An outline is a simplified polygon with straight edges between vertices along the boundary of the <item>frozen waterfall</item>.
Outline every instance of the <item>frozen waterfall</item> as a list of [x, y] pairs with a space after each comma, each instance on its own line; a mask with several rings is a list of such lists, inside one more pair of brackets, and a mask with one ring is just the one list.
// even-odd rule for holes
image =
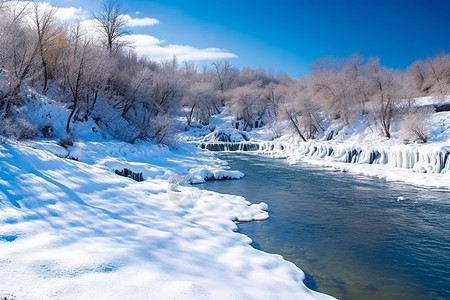
[[386, 165], [399, 168], [410, 169], [415, 172], [426, 173], [446, 173], [450, 174], [450, 146], [412, 145], [384, 146], [358, 146], [342, 144], [336, 144], [325, 142], [285, 143], [278, 141], [244, 141], [242, 142], [204, 142], [199, 145], [203, 149], [207, 149], [211, 151], [258, 151], [262, 153], [279, 153], [292, 154], [299, 156], [312, 157], [332, 161], [357, 164], [373, 164]]

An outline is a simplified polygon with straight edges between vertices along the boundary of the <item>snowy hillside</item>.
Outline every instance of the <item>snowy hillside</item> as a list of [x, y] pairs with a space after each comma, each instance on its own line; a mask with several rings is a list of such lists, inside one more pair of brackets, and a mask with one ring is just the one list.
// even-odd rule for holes
[[[202, 191], [192, 186], [178, 185], [168, 193], [169, 179], [173, 174], [186, 174], [194, 166], [208, 165], [223, 169], [220, 162], [211, 158], [202, 158], [187, 149], [172, 153], [166, 148], [145, 143], [134, 145], [121, 142], [80, 142], [67, 150], [50, 141], [20, 143], [4, 140], [0, 147], [0, 276], [0, 296], [21, 299], [159, 299], [164, 298], [189, 299], [294, 298], [309, 299], [328, 298], [307, 289], [302, 282], [304, 275], [300, 269], [276, 255], [266, 254], [251, 247], [249, 238], [236, 232], [237, 226], [233, 221], [262, 220], [268, 218], [265, 205], [251, 205], [241, 197]], [[145, 181], [139, 182], [115, 174], [111, 170], [123, 167], [144, 172]], [[188, 197], [192, 203], [178, 205], [179, 196]]]

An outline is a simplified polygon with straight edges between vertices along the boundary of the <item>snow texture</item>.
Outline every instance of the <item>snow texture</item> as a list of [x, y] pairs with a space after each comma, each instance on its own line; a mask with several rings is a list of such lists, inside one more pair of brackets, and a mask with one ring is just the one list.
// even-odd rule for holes
[[[222, 162], [207, 156], [203, 159], [189, 148], [172, 152], [163, 147], [147, 143], [128, 144], [114, 141], [104, 142], [80, 142], [65, 150], [50, 140], [22, 143], [3, 140], [0, 148], [0, 296], [13, 296], [17, 299], [280, 299], [329, 299], [331, 297], [308, 290], [303, 283], [304, 272], [278, 255], [269, 254], [253, 249], [250, 238], [237, 232], [235, 221], [261, 220], [268, 217], [267, 205], [250, 203], [240, 196], [224, 195], [198, 189], [194, 186], [171, 184], [169, 179], [175, 176], [185, 176], [193, 166], [208, 164], [218, 169], [195, 168], [190, 174], [209, 175], [209, 171], [216, 178], [242, 175], [224, 169]], [[112, 170], [125, 167], [144, 174], [144, 181], [138, 182], [115, 174]], [[178, 205], [179, 196], [189, 194], [193, 205]]]
[[195, 184], [199, 183], [203, 183], [209, 180], [213, 180], [234, 179], [240, 179], [245, 176], [242, 172], [238, 171], [227, 170], [219, 169], [213, 169], [202, 167], [197, 167], [199, 168], [194, 168], [190, 170], [188, 175], [189, 177], [189, 182]]

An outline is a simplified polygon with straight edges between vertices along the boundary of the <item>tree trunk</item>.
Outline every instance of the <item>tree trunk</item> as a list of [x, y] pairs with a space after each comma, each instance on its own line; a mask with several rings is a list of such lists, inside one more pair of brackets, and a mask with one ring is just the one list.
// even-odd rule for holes
[[42, 92], [45, 96], [48, 90], [48, 79], [49, 75], [48, 74], [48, 69], [46, 60], [42, 57], [42, 63], [44, 78], [44, 80]]
[[292, 124], [302, 140], [305, 142], [307, 141], [304, 136], [301, 132], [296, 122], [293, 117], [290, 113], [286, 111], [286, 113], [288, 116]]
[[76, 109], [76, 105], [75, 102], [72, 110], [68, 118], [66, 128], [66, 132], [69, 133], [70, 129], [70, 125], [71, 121]]

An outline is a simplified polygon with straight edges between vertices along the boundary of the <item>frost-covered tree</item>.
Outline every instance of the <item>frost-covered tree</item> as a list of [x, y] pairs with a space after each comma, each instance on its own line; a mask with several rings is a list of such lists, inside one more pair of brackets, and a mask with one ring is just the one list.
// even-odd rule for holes
[[427, 72], [425, 64], [425, 62], [421, 60], [416, 61], [410, 65], [406, 71], [406, 76], [409, 81], [413, 86], [415, 90], [419, 92], [419, 95], [424, 96], [429, 92], [430, 87], [425, 85], [425, 81], [427, 76]]
[[426, 66], [428, 70], [428, 75], [425, 80], [425, 84], [429, 87], [429, 92], [431, 95], [444, 96], [450, 94], [450, 55], [446, 54], [440, 54], [434, 58], [428, 58], [426, 62]]
[[193, 121], [197, 121], [203, 124], [209, 124], [210, 117], [218, 113], [220, 103], [222, 99], [218, 92], [210, 81], [202, 80], [198, 77], [196, 77], [198, 80], [190, 84], [183, 97], [182, 102], [187, 123], [189, 126]]
[[237, 120], [241, 120], [243, 123], [243, 129], [248, 130], [260, 126], [266, 122], [265, 118], [268, 111], [269, 105], [268, 101], [264, 101], [264, 94], [260, 82], [255, 82], [234, 88], [231, 95], [229, 104], [232, 112], [235, 116]]
[[262, 69], [258, 69], [244, 68], [240, 73], [235, 83], [239, 86], [253, 83], [254, 82], [259, 82], [262, 87], [266, 86], [270, 83], [277, 83], [280, 81], [272, 75], [267, 73]]
[[348, 59], [342, 60], [334, 60], [329, 58], [325, 60], [319, 60], [313, 67], [314, 72], [311, 77], [312, 92], [315, 99], [322, 104], [323, 108], [332, 119], [341, 119], [345, 125], [349, 125], [353, 118], [357, 117], [358, 115], [366, 113], [366, 104], [369, 100], [370, 92], [369, 84], [367, 80], [367, 68], [363, 64], [363, 58], [356, 54]]
[[228, 90], [233, 87], [233, 85], [235, 82], [238, 74], [238, 70], [232, 66], [230, 62], [227, 60], [223, 61], [219, 61], [215, 62], [212, 64], [214, 73], [216, 80], [218, 89], [223, 92], [227, 91]]
[[72, 100], [71, 111], [66, 124], [66, 131], [70, 133], [70, 125], [74, 120], [82, 121], [87, 120], [93, 110], [100, 92], [108, 75], [105, 69], [105, 57], [94, 44], [91, 38], [81, 29], [80, 24], [74, 26], [69, 36], [69, 41], [66, 45], [64, 52], [63, 65], [64, 79], [63, 83], [67, 88]]
[[414, 84], [414, 88], [423, 96], [444, 96], [450, 94], [450, 55], [442, 53], [434, 57], [430, 57], [425, 60], [418, 60], [413, 63], [408, 68], [406, 72], [408, 79]]
[[415, 142], [426, 143], [428, 139], [428, 132], [425, 120], [431, 112], [430, 110], [426, 109], [417, 109], [404, 115], [402, 120], [400, 124], [401, 137], [403, 138], [403, 141], [407, 143], [411, 142]]
[[39, 58], [41, 63], [43, 82], [42, 93], [46, 94], [48, 87], [48, 83], [51, 73], [49, 64], [51, 60], [54, 60], [60, 47], [64, 40], [62, 27], [58, 24], [55, 16], [57, 9], [47, 4], [43, 4], [35, 3], [33, 10], [32, 17], [35, 28]]
[[370, 71], [370, 78], [372, 85], [373, 92], [372, 96], [373, 112], [377, 119], [381, 127], [383, 133], [385, 137], [390, 138], [391, 136], [391, 126], [394, 116], [398, 113], [398, 109], [401, 105], [401, 102], [405, 99], [401, 83], [401, 74], [390, 69], [381, 66], [378, 59], [372, 59], [369, 64]]
[[312, 89], [313, 85], [311, 83], [309, 78], [305, 78], [296, 82], [291, 87], [291, 94], [292, 100], [297, 109], [298, 123], [298, 129], [302, 131], [307, 139], [314, 139], [318, 133], [325, 131], [322, 125], [322, 121], [321, 106], [313, 96]]
[[6, 73], [8, 83], [8, 87], [0, 101], [0, 109], [3, 113], [3, 119], [8, 118], [10, 114], [12, 106], [22, 104], [21, 94], [23, 85], [34, 75], [36, 59], [38, 51], [36, 40], [28, 23], [23, 21], [26, 15], [27, 5], [19, 5], [11, 2], [10, 5], [4, 7], [2, 13], [0, 32], [0, 66]]

